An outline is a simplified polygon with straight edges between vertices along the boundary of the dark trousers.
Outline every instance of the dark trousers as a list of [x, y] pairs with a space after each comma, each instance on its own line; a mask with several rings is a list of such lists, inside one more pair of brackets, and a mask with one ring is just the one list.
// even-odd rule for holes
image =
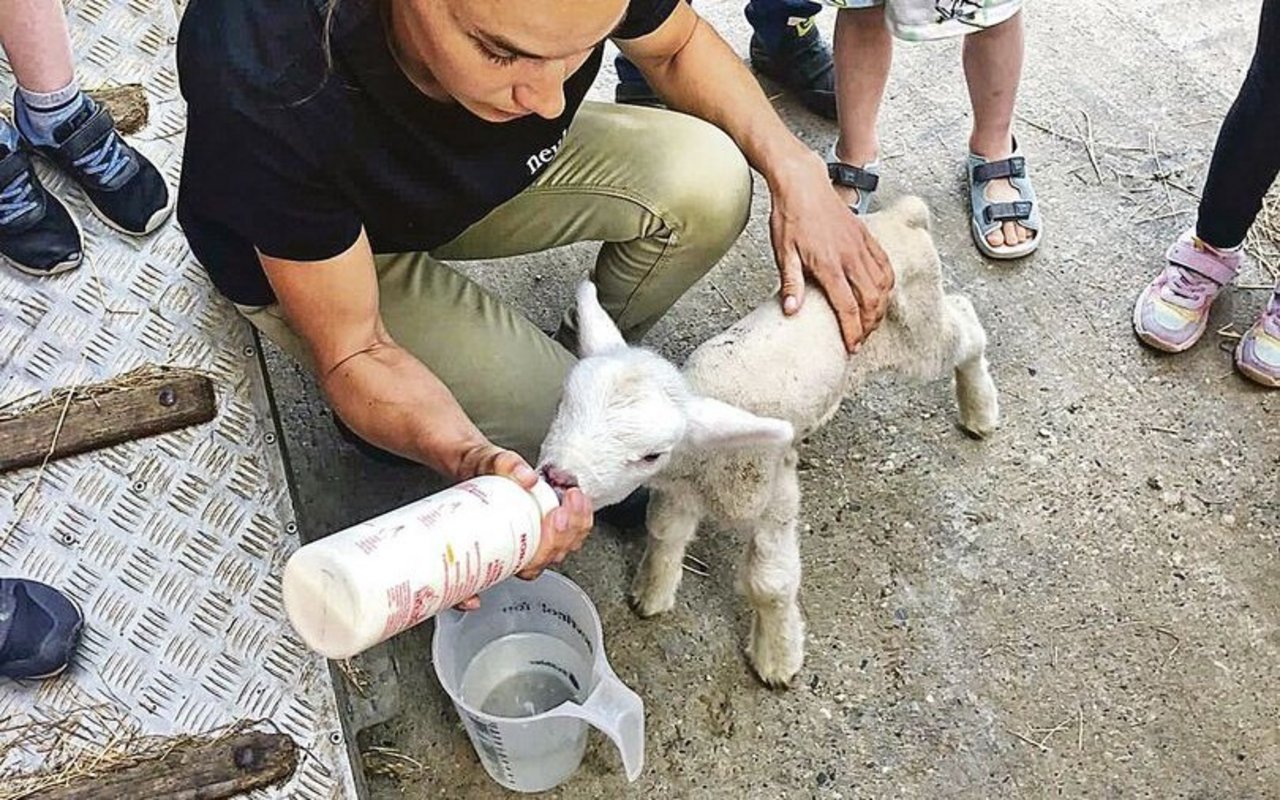
[[[794, 35], [793, 28], [788, 24], [791, 19], [809, 19], [818, 13], [822, 6], [812, 0], [750, 0], [745, 8], [745, 15], [756, 36], [767, 51], [776, 51], [786, 35]], [[643, 82], [643, 76], [625, 57], [619, 56], [615, 63], [620, 83]]]
[[1280, 171], [1280, 0], [1263, 0], [1255, 53], [1246, 78], [1220, 130], [1199, 207], [1197, 235], [1213, 247], [1230, 248], [1240, 244], [1261, 209], [1263, 198]]

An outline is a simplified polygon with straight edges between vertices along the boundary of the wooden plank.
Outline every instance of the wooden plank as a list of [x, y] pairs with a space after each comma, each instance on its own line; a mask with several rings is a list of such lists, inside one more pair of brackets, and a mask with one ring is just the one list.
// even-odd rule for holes
[[212, 420], [216, 410], [212, 383], [206, 376], [190, 371], [170, 371], [151, 369], [125, 376], [112, 383], [75, 389], [69, 404], [64, 394], [17, 415], [0, 419], [0, 472], [41, 464], [53, 445], [52, 460], [182, 428]]
[[107, 800], [111, 798], [146, 798], [150, 800], [218, 800], [281, 782], [293, 774], [298, 760], [296, 745], [288, 735], [250, 732], [176, 749], [161, 759], [149, 761], [106, 775], [31, 794], [26, 800]]
[[149, 105], [146, 93], [142, 85], [138, 83], [131, 83], [119, 86], [91, 88], [85, 90], [87, 94], [106, 108], [112, 116], [117, 131], [123, 135], [128, 136], [138, 132], [147, 124], [149, 115]]

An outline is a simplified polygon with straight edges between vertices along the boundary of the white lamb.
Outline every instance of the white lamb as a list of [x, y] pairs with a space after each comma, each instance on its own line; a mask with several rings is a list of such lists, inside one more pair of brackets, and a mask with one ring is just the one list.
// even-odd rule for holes
[[628, 346], [598, 302], [594, 285], [585, 281], [578, 290], [580, 360], [568, 375], [564, 396], [538, 459], [542, 474], [556, 487], [579, 486], [596, 508], [617, 502], [643, 484], [653, 492], [647, 512], [648, 545], [630, 593], [638, 613], [646, 618], [673, 608], [686, 548], [704, 518], [748, 535], [739, 583], [754, 611], [747, 654], [759, 677], [770, 686], [786, 686], [803, 663], [804, 620], [797, 601], [801, 572], [797, 527], [800, 503], [794, 442], [821, 427], [870, 374], [887, 369], [914, 379], [936, 379], [954, 371], [960, 426], [978, 437], [993, 431], [998, 423], [998, 398], [984, 355], [987, 336], [968, 298], [942, 292], [939, 257], [928, 229], [929, 212], [922, 200], [910, 197], [865, 220], [894, 265], [896, 283], [885, 320], [855, 356], [846, 356], [834, 314], [815, 285], [807, 288], [807, 301], [795, 317], [783, 317], [777, 297], [767, 301], [723, 333], [696, 348], [681, 371], [652, 351]]

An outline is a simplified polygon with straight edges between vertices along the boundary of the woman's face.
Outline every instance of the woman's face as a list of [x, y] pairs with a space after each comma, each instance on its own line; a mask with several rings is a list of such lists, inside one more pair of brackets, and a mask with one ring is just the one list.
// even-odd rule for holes
[[563, 85], [622, 20], [628, 0], [391, 0], [389, 17], [393, 39], [401, 58], [419, 81], [435, 86], [476, 115], [490, 122], [506, 122], [531, 114], [553, 119], [563, 112], [565, 104]]

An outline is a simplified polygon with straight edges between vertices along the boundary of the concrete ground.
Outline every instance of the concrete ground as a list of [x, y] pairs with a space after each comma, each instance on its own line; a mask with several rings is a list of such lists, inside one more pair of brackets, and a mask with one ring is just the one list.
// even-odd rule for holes
[[[623, 594], [642, 550], [642, 537], [602, 528], [566, 570], [598, 603], [614, 668], [646, 701], [648, 760], [641, 779], [627, 786], [611, 744], [595, 735], [582, 770], [550, 797], [792, 798], [1043, 797], [1280, 798], [1280, 394], [1263, 392], [1233, 374], [1222, 325], [1244, 330], [1266, 302], [1263, 288], [1236, 289], [1219, 305], [1206, 340], [1190, 354], [1166, 358], [1139, 347], [1130, 330], [1130, 305], [1171, 239], [1188, 223], [1216, 130], [1251, 53], [1258, 3], [1233, 0], [1210, 4], [1154, 0], [1120, 3], [1030, 3], [1028, 55], [1017, 130], [1042, 199], [1049, 233], [1037, 257], [1015, 265], [984, 262], [969, 240], [962, 166], [969, 119], [957, 42], [900, 47], [882, 121], [885, 198], [916, 192], [930, 203], [950, 286], [971, 296], [986, 322], [1006, 417], [997, 436], [979, 444], [958, 434], [948, 386], [871, 385], [803, 448], [805, 602], [810, 632], [806, 665], [791, 691], [771, 692], [755, 682], [740, 651], [748, 620], [731, 584], [740, 542], [708, 530], [691, 551], [712, 567], [708, 578], [689, 575], [671, 615], [643, 622], [629, 611]], [[391, 717], [361, 735], [373, 799], [497, 796], [429, 669], [429, 624], [368, 655], [375, 705]], [[374, 465], [336, 438], [313, 384], [276, 354], [272, 375], [307, 536], [321, 535], [427, 493], [437, 485], [426, 471]], [[648, 343], [677, 359], [764, 297], [775, 279], [767, 238], [768, 203], [760, 181], [753, 217], [737, 248], [654, 331]], [[468, 269], [547, 328], [552, 326], [591, 250], [572, 249]], [[784, 118], [816, 149], [828, 145], [835, 127], [778, 98]], [[701, 9], [743, 54], [749, 33], [736, 2]], [[1270, 284], [1257, 265], [1241, 278], [1244, 285]], [[596, 91], [609, 97], [613, 76], [604, 74]], [[372, 749], [390, 747], [421, 768]]]

